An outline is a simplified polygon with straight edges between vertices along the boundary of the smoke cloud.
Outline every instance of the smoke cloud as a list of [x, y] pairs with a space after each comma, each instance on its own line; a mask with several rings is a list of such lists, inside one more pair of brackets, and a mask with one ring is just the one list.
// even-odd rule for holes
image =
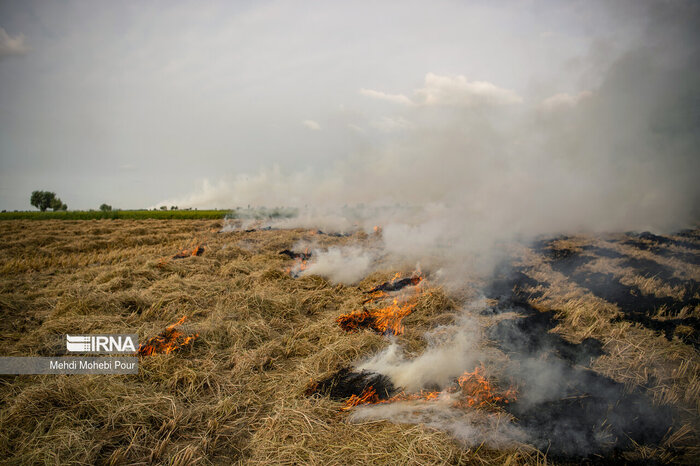
[[314, 251], [313, 260], [300, 275], [319, 275], [327, 278], [334, 283], [353, 284], [365, 277], [370, 269], [372, 258], [370, 254], [357, 247], [350, 247], [346, 248], [330, 248], [326, 251]]
[[[389, 88], [362, 88], [357, 91], [369, 104], [382, 105], [386, 114], [376, 133], [368, 132], [365, 149], [354, 152], [329, 168], [305, 167], [286, 171], [276, 166], [261, 169], [257, 175], [240, 175], [215, 187], [208, 183], [190, 197], [167, 202], [179, 205], [246, 205], [299, 207], [303, 212], [298, 218], [276, 222], [278, 226], [300, 226], [347, 231], [381, 225], [384, 251], [400, 258], [439, 264], [443, 284], [461, 286], [472, 272], [486, 276], [498, 261], [502, 245], [513, 240], [526, 240], [541, 234], [637, 230], [671, 231], [692, 224], [700, 214], [700, 114], [697, 110], [700, 99], [700, 6], [687, 2], [657, 3], [617, 3], [610, 13], [620, 21], [628, 17], [640, 27], [637, 39], [609, 61], [609, 50], [593, 49], [585, 63], [576, 63], [586, 85], [572, 91], [570, 82], [549, 85], [545, 95], [536, 87], [521, 93], [478, 77], [428, 71], [412, 94]], [[667, 419], [667, 414], [653, 410], [642, 397], [624, 395], [622, 388], [561, 360], [540, 358], [552, 348], [540, 348], [502, 366], [503, 374], [521, 380], [521, 428], [517, 428], [505, 419], [452, 411], [446, 399], [418, 407], [409, 402], [359, 408], [353, 418], [385, 418], [403, 422], [420, 422], [447, 430], [470, 445], [484, 441], [498, 447], [527, 438], [542, 449], [554, 439], [563, 455], [605, 450], [613, 439], [636, 427], [657, 434], [648, 423], [630, 424], [630, 419]], [[427, 387], [444, 388], [478, 363], [492, 361], [500, 352], [492, 347], [484, 350], [482, 308], [465, 311], [461, 322], [436, 329], [427, 336], [428, 348], [418, 357], [408, 358], [396, 342], [356, 367], [387, 375], [397, 387], [414, 392]], [[366, 274], [373, 259], [359, 250], [331, 249], [317, 256], [305, 273], [323, 275], [335, 282], [354, 283]], [[596, 395], [578, 408], [565, 399], [572, 388], [585, 387]], [[530, 338], [514, 325], [502, 324], [500, 337], [511, 342]], [[538, 406], [555, 401], [556, 416], [537, 417]], [[619, 430], [589, 431], [606, 419], [614, 419]], [[604, 65], [604, 71], [595, 84], [583, 76]], [[370, 132], [374, 118], [354, 127]], [[610, 401], [621, 400], [617, 408], [610, 408]]]
[[508, 415], [500, 414], [487, 414], [477, 411], [466, 412], [452, 409], [449, 398], [430, 403], [404, 402], [361, 407], [355, 409], [351, 416], [351, 420], [357, 422], [369, 419], [385, 419], [400, 423], [421, 424], [450, 433], [456, 440], [467, 446], [476, 446], [484, 443], [494, 448], [505, 448], [512, 447], [527, 439], [527, 434], [511, 422]]
[[[643, 43], [632, 46], [608, 67], [598, 85], [575, 92], [560, 92], [539, 98], [535, 93], [520, 95], [497, 84], [460, 75], [426, 73], [423, 84], [409, 97], [390, 89], [358, 91], [369, 100], [381, 101], [389, 114], [384, 122], [400, 122], [401, 131], [380, 131], [384, 136], [330, 168], [303, 167], [288, 172], [276, 166], [214, 185], [207, 183], [189, 197], [166, 201], [179, 206], [289, 205], [315, 211], [307, 219], [347, 215], [343, 226], [358, 225], [366, 230], [371, 223], [384, 226], [388, 248], [436, 252], [445, 247], [460, 257], [487, 250], [500, 241], [562, 231], [648, 230], [665, 231], [680, 228], [695, 220], [699, 212], [700, 186], [695, 178], [700, 169], [700, 116], [695, 109], [700, 98], [697, 20], [697, 7], [681, 3], [634, 7], [638, 19], [640, 9], [646, 13]], [[359, 206], [350, 215], [342, 206]]]
[[480, 326], [476, 320], [470, 318], [465, 315], [461, 324], [448, 327], [439, 327], [425, 336], [430, 345], [420, 356], [413, 358], [405, 358], [399, 345], [394, 341], [384, 350], [363, 363], [357, 365], [357, 370], [368, 370], [389, 376], [394, 385], [410, 392], [414, 392], [427, 387], [437, 387], [441, 389], [453, 382], [455, 378], [468, 370], [472, 370], [479, 360], [485, 357], [479, 349], [479, 333]]

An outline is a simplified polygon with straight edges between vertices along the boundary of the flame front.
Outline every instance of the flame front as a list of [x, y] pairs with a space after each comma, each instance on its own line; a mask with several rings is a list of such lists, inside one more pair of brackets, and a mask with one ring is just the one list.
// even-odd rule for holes
[[513, 386], [503, 392], [498, 392], [497, 390], [484, 375], [484, 369], [483, 365], [470, 372], [466, 372], [456, 380], [461, 390], [461, 395], [460, 399], [456, 404], [457, 406], [480, 407], [499, 403], [506, 404], [516, 400], [517, 391]]
[[499, 391], [484, 375], [484, 369], [483, 365], [470, 372], [466, 372], [456, 380], [456, 385], [441, 391], [422, 391], [418, 393], [408, 394], [403, 392], [384, 400], [380, 399], [372, 386], [366, 387], [360, 395], [353, 395], [347, 400], [341, 410], [345, 411], [362, 404], [378, 404], [402, 401], [422, 401], [426, 402], [438, 400], [442, 395], [456, 397], [456, 401], [451, 402], [453, 407], [462, 409], [475, 408], [491, 408], [503, 404], [511, 403], [517, 399], [517, 391], [513, 386], [504, 391]]
[[296, 257], [294, 264], [286, 269], [286, 272], [294, 278], [298, 278], [301, 274], [304, 271], [310, 266], [309, 262], [312, 255], [308, 247], [306, 248], [303, 253], [298, 254], [294, 253], [299, 257]]
[[394, 299], [392, 304], [383, 308], [370, 310], [364, 309], [339, 316], [336, 321], [343, 330], [350, 332], [356, 331], [362, 328], [370, 328], [376, 332], [381, 334], [388, 333], [395, 335], [399, 335], [403, 333], [404, 329], [402, 322], [403, 318], [411, 313], [417, 304], [409, 303], [399, 304], [397, 299]]
[[[416, 295], [408, 302], [400, 304], [397, 298], [394, 298], [392, 304], [382, 308], [369, 310], [365, 308], [339, 316], [336, 321], [343, 330], [353, 332], [363, 328], [372, 328], [376, 333], [398, 335], [404, 333], [404, 327], [402, 323], [403, 318], [410, 314], [416, 306], [416, 298], [422, 294], [422, 290], [416, 288]], [[390, 281], [384, 283], [366, 292], [369, 296], [363, 300], [362, 305], [381, 300], [390, 296], [390, 294], [398, 291], [409, 285], [415, 286], [421, 283], [424, 278], [420, 275], [415, 275], [409, 278], [401, 279], [401, 273], [397, 272]]]
[[158, 335], [149, 339], [146, 343], [140, 345], [137, 354], [140, 356], [148, 356], [159, 353], [168, 354], [193, 342], [199, 334], [187, 335], [175, 328], [181, 325], [188, 318], [184, 315], [179, 321], [169, 326], [162, 332]]
[[340, 409], [343, 410], [349, 410], [356, 406], [364, 404], [376, 404], [386, 402], [386, 400], [380, 400], [377, 394], [375, 389], [371, 386], [369, 386], [363, 390], [363, 392], [359, 396], [354, 394], [346, 401], [345, 406]]
[[173, 259], [178, 259], [195, 256], [201, 256], [204, 252], [205, 248], [202, 244], [194, 246], [190, 249], [184, 249], [175, 255], [174, 254]]

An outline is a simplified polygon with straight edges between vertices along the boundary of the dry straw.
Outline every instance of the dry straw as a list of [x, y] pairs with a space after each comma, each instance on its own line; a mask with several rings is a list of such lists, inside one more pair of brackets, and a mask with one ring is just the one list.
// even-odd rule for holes
[[[2, 310], [0, 350], [3, 355], [46, 355], [56, 353], [62, 333], [137, 333], [144, 341], [187, 314], [187, 329], [199, 334], [193, 345], [173, 353], [142, 358], [138, 376], [3, 376], [0, 380], [0, 456], [9, 464], [61, 463], [84, 464], [233, 464], [547, 464], [546, 456], [526, 446], [502, 452], [483, 446], [464, 448], [445, 433], [427, 427], [386, 422], [349, 423], [340, 403], [318, 395], [303, 395], [311, 380], [321, 379], [387, 346], [386, 339], [369, 330], [346, 334], [336, 325], [336, 316], [361, 308], [364, 291], [392, 277], [395, 270], [387, 269], [369, 276], [357, 286], [334, 285], [314, 275], [294, 279], [284, 272], [291, 262], [278, 252], [309, 236], [302, 230], [218, 234], [219, 220], [107, 220], [99, 221], [6, 221], [0, 223], [0, 306]], [[674, 405], [685, 416], [660, 447], [639, 446], [630, 457], [682, 460], [697, 452], [686, 446], [698, 443], [699, 360], [696, 350], [677, 339], [670, 341], [636, 325], [610, 321], [618, 312], [613, 304], [603, 302], [569, 283], [532, 252], [520, 251], [531, 276], [552, 285], [531, 304], [558, 312], [562, 323], [554, 330], [574, 342], [590, 336], [601, 339], [608, 354], [595, 361], [594, 369], [632, 387], [645, 387], [659, 403]], [[408, 354], [418, 354], [425, 348], [424, 334], [428, 329], [452, 322], [460, 306], [437, 287], [419, 297], [414, 311], [404, 319], [405, 333], [397, 338]], [[194, 237], [207, 243], [205, 254], [162, 264], [161, 260], [187, 247]], [[345, 239], [315, 235], [319, 246], [372, 243], [372, 237], [359, 233]], [[650, 280], [639, 287], [668, 297], [679, 292]], [[697, 277], [697, 272], [682, 264], [678, 273]], [[677, 447], [685, 447], [686, 456], [668, 456]]]

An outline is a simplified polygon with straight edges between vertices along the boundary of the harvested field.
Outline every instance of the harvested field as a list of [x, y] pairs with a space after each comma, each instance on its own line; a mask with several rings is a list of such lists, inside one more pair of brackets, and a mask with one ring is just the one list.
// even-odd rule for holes
[[[627, 234], [546, 238], [532, 246], [512, 245], [512, 256], [483, 287], [485, 297], [475, 288], [450, 294], [428, 277], [419, 295], [411, 295], [413, 309], [402, 319], [403, 332], [390, 338], [412, 357], [427, 350], [426, 332], [454, 323], [465, 311], [484, 324], [484, 346], [498, 358], [525, 368], [534, 361], [549, 360], [571, 382], [566, 397], [494, 406], [495, 411], [538, 434], [498, 448], [487, 442], [472, 445], [430, 424], [356, 418], [344, 408], [346, 399], [367, 387], [354, 377], [352, 390], [335, 389], [331, 381], [350, 378], [347, 369], [390, 345], [390, 339], [370, 329], [348, 332], [337, 326], [338, 317], [363, 308], [369, 290], [391, 281], [397, 272], [410, 276], [411, 268], [394, 269], [383, 263], [356, 285], [335, 284], [315, 275], [289, 276], [293, 258], [280, 253], [311, 237], [318, 247], [353, 245], [370, 249], [378, 238], [361, 232], [346, 236], [298, 230], [221, 231], [222, 220], [17, 220], [1, 222], [0, 269], [0, 353], [4, 356], [58, 355], [65, 333], [138, 333], [142, 343], [187, 316], [180, 329], [198, 337], [174, 352], [141, 357], [139, 375], [0, 376], [0, 456], [9, 464], [48, 463], [101, 464], [159, 463], [404, 464], [524, 464], [614, 461], [696, 462], [700, 454], [700, 324], [700, 230], [669, 236]], [[590, 454], [581, 455], [557, 429], [575, 422], [582, 431], [604, 426], [584, 440]], [[173, 255], [195, 245], [205, 245], [203, 252], [172, 261]], [[599, 452], [602, 434], [613, 447]]]

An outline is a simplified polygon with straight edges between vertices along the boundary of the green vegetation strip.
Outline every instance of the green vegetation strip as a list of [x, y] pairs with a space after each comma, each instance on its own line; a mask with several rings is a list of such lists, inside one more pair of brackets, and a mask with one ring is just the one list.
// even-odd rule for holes
[[228, 213], [230, 217], [231, 210], [169, 210], [165, 211], [161, 210], [116, 210], [107, 212], [99, 211], [67, 211], [45, 212], [36, 211], [4, 212], [0, 213], [0, 220], [15, 220], [19, 219], [40, 220], [58, 219], [59, 220], [82, 220], [105, 219], [223, 219]]

